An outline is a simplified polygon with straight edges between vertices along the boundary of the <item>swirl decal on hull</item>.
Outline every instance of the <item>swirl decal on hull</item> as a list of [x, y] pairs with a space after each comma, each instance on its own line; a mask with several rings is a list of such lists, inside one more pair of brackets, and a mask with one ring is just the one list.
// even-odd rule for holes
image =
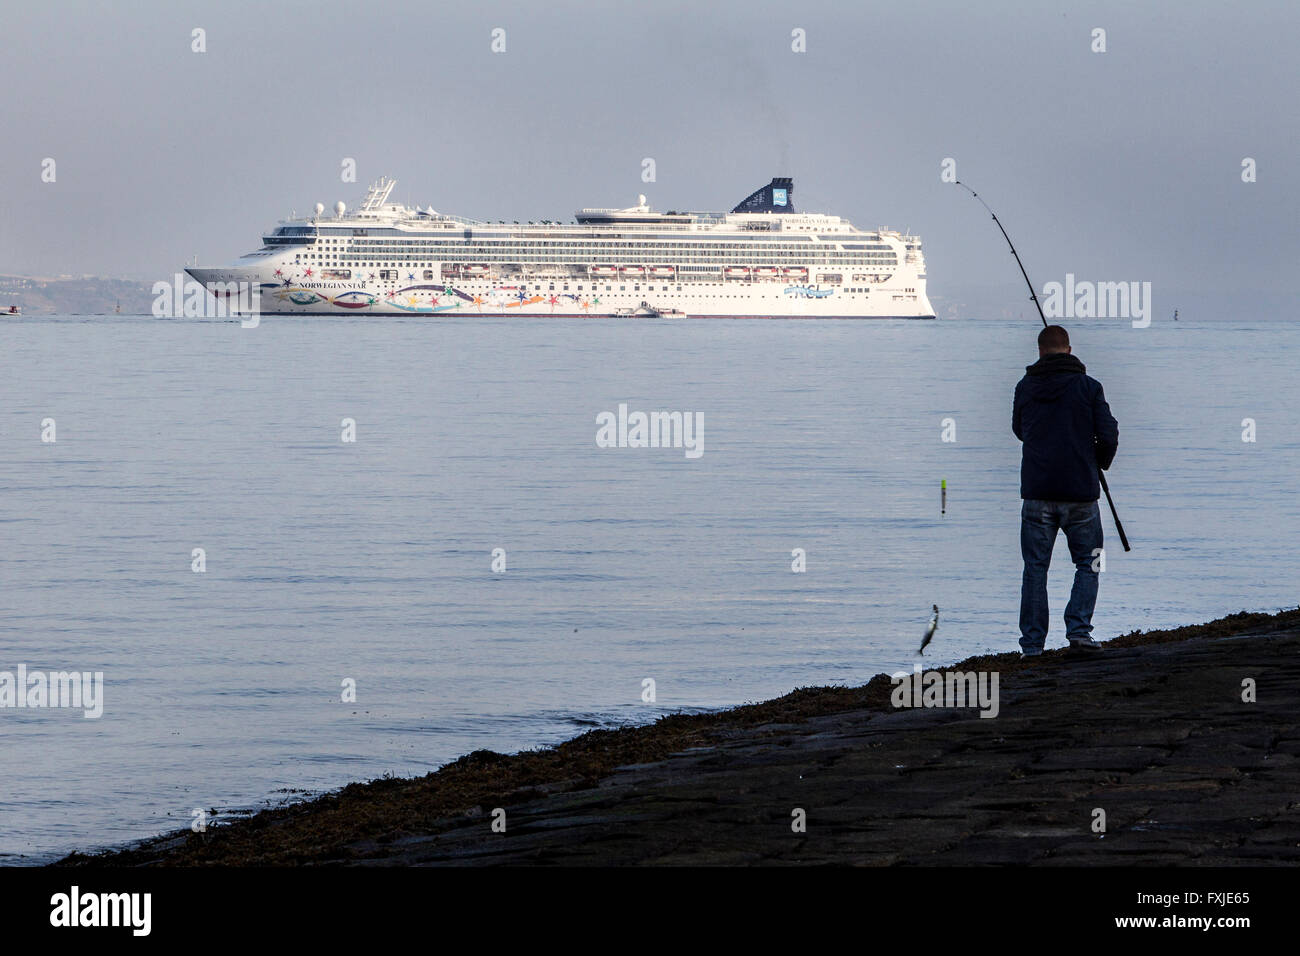
[[[387, 293], [385, 304], [401, 311], [415, 313], [438, 313], [460, 309], [465, 302], [473, 302], [472, 297], [450, 286], [424, 284], [406, 287]], [[427, 304], [422, 303], [417, 293], [426, 293], [428, 297]], [[450, 298], [455, 300], [444, 304], [444, 298]], [[405, 297], [405, 301], [399, 300], [399, 296]]]
[[[451, 286], [424, 284], [405, 287], [387, 293], [381, 303], [405, 312], [433, 313], [460, 309], [465, 303], [475, 304], [475, 297]], [[305, 306], [326, 303], [345, 309], [363, 309], [381, 304], [378, 294], [364, 290], [350, 290], [333, 297], [315, 290], [293, 286], [287, 281], [284, 286], [276, 286], [274, 297], [281, 302], [287, 301], [299, 306]], [[427, 304], [422, 302], [419, 293], [427, 294]], [[453, 300], [444, 304], [444, 297]]]
[[364, 308], [375, 304], [376, 299], [371, 293], [360, 291], [351, 291], [340, 294], [329, 301], [334, 305], [343, 308], [354, 309]]

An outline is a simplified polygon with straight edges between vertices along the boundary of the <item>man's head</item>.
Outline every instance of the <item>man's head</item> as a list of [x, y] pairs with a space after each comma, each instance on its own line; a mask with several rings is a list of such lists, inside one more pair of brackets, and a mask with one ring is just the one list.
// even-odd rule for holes
[[1066, 329], [1058, 325], [1052, 325], [1044, 328], [1039, 334], [1037, 339], [1040, 358], [1055, 354], [1070, 353], [1071, 349]]

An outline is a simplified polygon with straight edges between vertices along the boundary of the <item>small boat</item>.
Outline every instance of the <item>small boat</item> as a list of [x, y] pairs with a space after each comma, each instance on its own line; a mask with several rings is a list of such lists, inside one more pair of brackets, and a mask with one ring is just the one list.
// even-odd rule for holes
[[727, 267], [724, 271], [726, 278], [747, 278], [750, 274], [750, 269], [747, 267]]
[[808, 274], [807, 268], [803, 267], [787, 267], [782, 270], [784, 276], [791, 278], [806, 278]]
[[594, 276], [612, 276], [617, 274], [617, 269], [611, 265], [595, 265], [590, 267], [589, 272]]
[[645, 267], [640, 265], [629, 265], [620, 267], [620, 272], [625, 275], [638, 276], [644, 275], [645, 271]]
[[650, 271], [652, 276], [661, 277], [672, 277], [675, 273], [675, 267], [663, 265], [652, 266]]
[[21, 307], [17, 305], [11, 305], [3, 314], [14, 316], [21, 315]]
[[769, 278], [777, 276], [779, 271], [776, 267], [756, 267], [754, 270], [754, 276], [761, 278]]
[[474, 276], [485, 275], [490, 271], [490, 267], [485, 264], [465, 264], [462, 270], [465, 275]]
[[[665, 314], [643, 300], [637, 308], [621, 308], [614, 310], [613, 315], [617, 317], [659, 317]], [[682, 315], [675, 312], [669, 314]]]

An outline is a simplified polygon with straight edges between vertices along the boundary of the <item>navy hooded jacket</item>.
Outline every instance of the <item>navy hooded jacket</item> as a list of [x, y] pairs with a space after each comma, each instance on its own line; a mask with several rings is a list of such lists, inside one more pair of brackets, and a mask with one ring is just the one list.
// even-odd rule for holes
[[1026, 368], [1027, 374], [1015, 387], [1012, 428], [1022, 443], [1021, 498], [1060, 501], [1096, 501], [1100, 494], [1098, 467], [1108, 469], [1118, 449], [1118, 425], [1106, 402], [1101, 384], [1086, 374], [1086, 366], [1071, 353], [1049, 354]]

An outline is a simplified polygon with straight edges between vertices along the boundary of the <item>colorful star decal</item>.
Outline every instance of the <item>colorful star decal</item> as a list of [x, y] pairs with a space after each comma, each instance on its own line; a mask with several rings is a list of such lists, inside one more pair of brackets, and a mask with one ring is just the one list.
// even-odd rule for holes
[[386, 293], [386, 297], [390, 298], [394, 297], [396, 293], [395, 290], [390, 290]]
[[439, 297], [431, 295], [431, 305], [438, 306], [439, 302]]
[[586, 310], [590, 308], [590, 303], [584, 299], [581, 303], [581, 307]]
[[599, 298], [593, 298], [592, 302], [594, 306], [595, 305], [599, 305], [601, 303], [600, 302]]
[[282, 273], [283, 274], [281, 269], [276, 269], [274, 273], [275, 276], [282, 276]]
[[313, 276], [313, 271], [310, 267], [305, 270], [305, 275], [309, 277]]
[[413, 281], [415, 279], [415, 275], [412, 273], [408, 273], [408, 280], [412, 280]]

